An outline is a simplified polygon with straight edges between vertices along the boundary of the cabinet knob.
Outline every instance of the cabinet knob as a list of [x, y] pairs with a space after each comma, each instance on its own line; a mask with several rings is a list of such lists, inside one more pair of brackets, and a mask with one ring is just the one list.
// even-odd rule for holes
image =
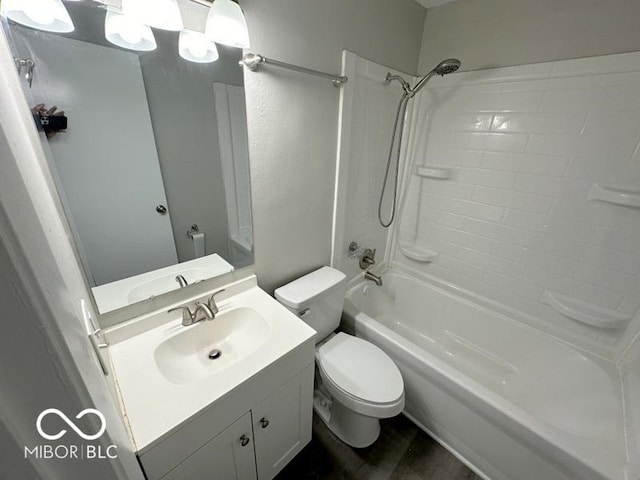
[[241, 446], [244, 447], [248, 445], [250, 441], [249, 437], [243, 434], [240, 438]]
[[259, 422], [262, 429], [267, 428], [269, 424], [269, 419], [268, 421], [265, 417], [261, 418]]

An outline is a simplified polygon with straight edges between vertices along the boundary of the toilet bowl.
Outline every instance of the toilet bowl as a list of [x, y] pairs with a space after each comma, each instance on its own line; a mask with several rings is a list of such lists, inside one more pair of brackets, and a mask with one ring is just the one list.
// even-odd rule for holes
[[333, 333], [339, 326], [346, 289], [346, 275], [332, 268], [324, 267], [275, 290], [275, 296], [284, 305], [316, 330], [316, 375], [313, 407], [321, 419], [336, 436], [349, 445], [359, 448], [367, 447], [376, 441], [380, 431], [379, 419], [393, 417], [404, 409], [404, 388], [401, 374], [394, 362], [378, 347], [366, 341], [342, 332]]

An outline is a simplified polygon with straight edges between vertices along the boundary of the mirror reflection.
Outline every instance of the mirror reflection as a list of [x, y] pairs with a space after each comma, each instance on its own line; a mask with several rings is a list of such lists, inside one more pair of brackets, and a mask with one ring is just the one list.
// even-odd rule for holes
[[[105, 38], [105, 17], [113, 14], [96, 2], [64, 2], [76, 29], [70, 33], [50, 33], [7, 22], [17, 64], [25, 62], [21, 71], [28, 100], [32, 101], [34, 117], [41, 125], [43, 141], [85, 272], [101, 313], [155, 296], [253, 263], [253, 249], [246, 114], [240, 49], [217, 45], [218, 59], [207, 64], [187, 60], [179, 55], [180, 32], [152, 29], [155, 50], [139, 51], [119, 47]], [[195, 44], [189, 53], [197, 59], [210, 62], [212, 54]], [[209, 8], [185, 1], [197, 13], [203, 25]], [[135, 43], [145, 40], [131, 31], [126, 41]], [[31, 74], [26, 73], [32, 61]]]

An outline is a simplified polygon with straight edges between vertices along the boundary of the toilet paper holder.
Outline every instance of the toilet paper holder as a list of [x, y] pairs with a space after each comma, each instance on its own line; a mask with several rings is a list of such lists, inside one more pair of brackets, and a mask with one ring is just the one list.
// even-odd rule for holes
[[192, 224], [192, 225], [188, 231], [187, 230], [187, 235], [191, 238], [193, 239], [193, 235], [194, 235], [199, 232], [199, 228], [197, 224]]

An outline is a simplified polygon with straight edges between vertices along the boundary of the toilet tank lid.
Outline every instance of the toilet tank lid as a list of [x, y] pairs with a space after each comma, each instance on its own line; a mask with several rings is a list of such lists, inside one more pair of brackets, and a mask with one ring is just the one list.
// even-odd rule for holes
[[341, 283], [346, 282], [346, 275], [343, 273], [333, 268], [325, 266], [317, 270], [287, 284], [275, 290], [275, 295], [276, 299], [288, 307], [296, 309], [305, 308], [329, 290]]

